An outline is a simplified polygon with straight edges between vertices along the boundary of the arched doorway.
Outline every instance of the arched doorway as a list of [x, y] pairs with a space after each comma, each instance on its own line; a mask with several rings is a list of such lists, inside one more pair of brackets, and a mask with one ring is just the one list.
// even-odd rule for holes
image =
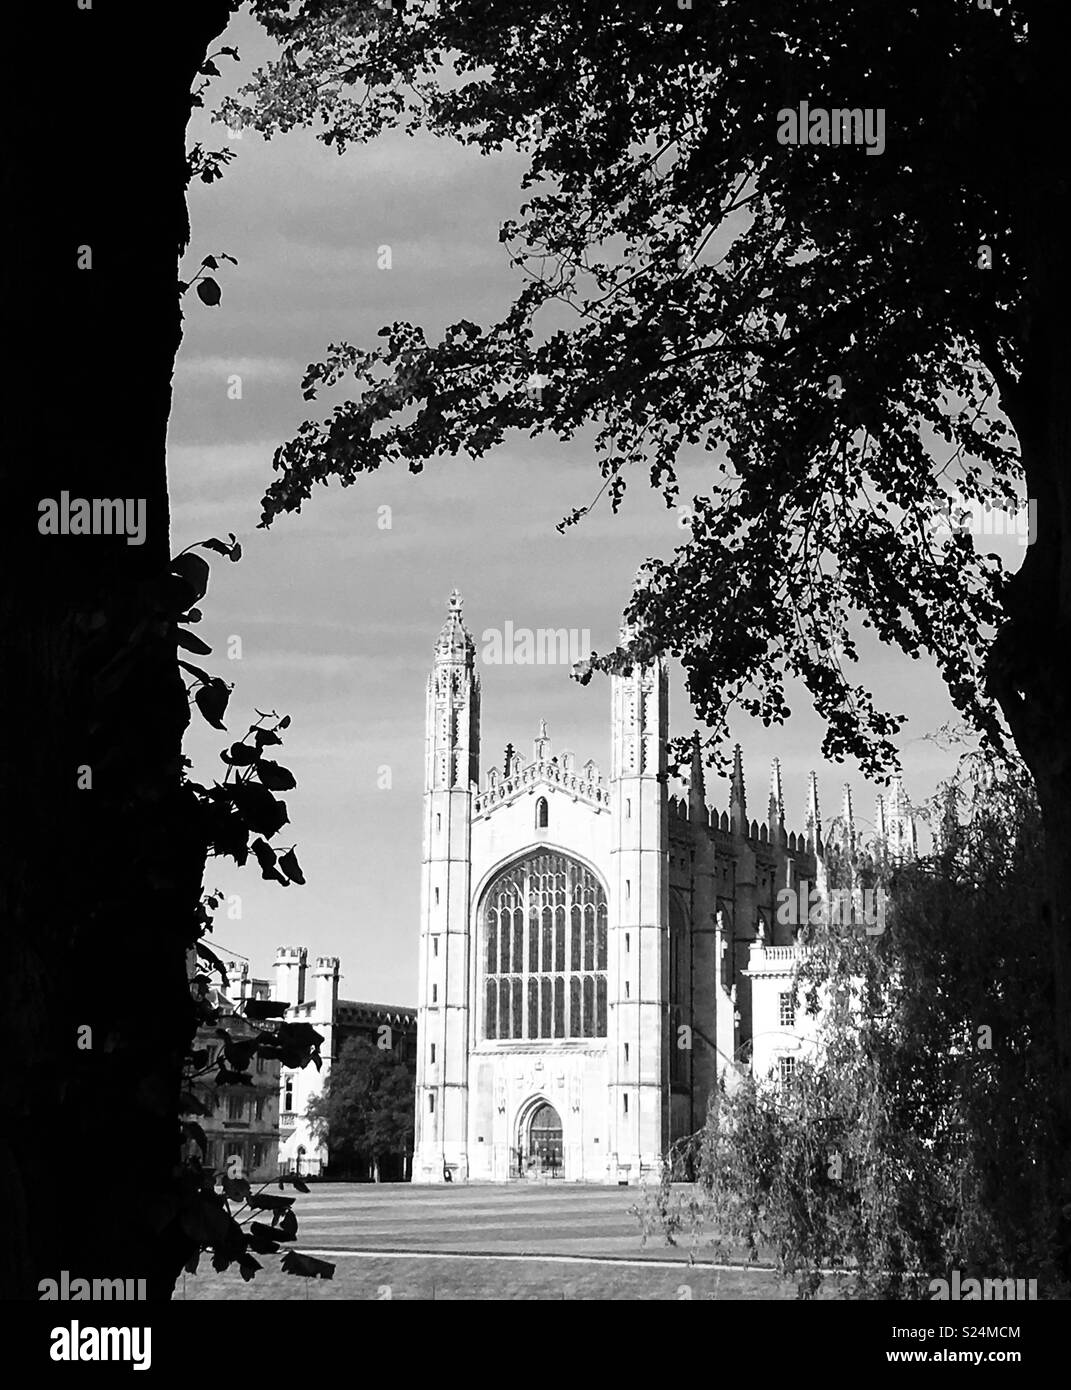
[[528, 1126], [528, 1151], [538, 1171], [555, 1176], [561, 1174], [563, 1155], [563, 1134], [561, 1117], [553, 1105], [545, 1102], [536, 1107]]

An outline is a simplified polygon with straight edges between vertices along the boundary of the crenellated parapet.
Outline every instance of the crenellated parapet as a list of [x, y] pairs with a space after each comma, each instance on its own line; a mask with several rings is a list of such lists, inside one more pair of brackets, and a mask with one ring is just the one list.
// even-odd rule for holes
[[591, 806], [598, 811], [609, 811], [610, 793], [596, 765], [587, 762], [581, 770], [567, 768], [558, 758], [548, 757], [518, 766], [519, 760], [515, 760], [509, 776], [504, 776], [496, 769], [489, 770], [484, 789], [473, 796], [473, 817], [487, 816], [497, 809], [531, 792], [539, 785], [547, 785]]
[[599, 811], [609, 811], [610, 793], [597, 762], [589, 759], [578, 770], [575, 755], [566, 749], [559, 754], [553, 754], [545, 720], [541, 720], [539, 733], [533, 742], [533, 758], [527, 763], [511, 744], [507, 746], [504, 772], [494, 766], [487, 771], [483, 789], [475, 791], [473, 801], [473, 817], [487, 816], [500, 807], [511, 803], [521, 796], [529, 794], [540, 784], [563, 792], [575, 801], [581, 801]]

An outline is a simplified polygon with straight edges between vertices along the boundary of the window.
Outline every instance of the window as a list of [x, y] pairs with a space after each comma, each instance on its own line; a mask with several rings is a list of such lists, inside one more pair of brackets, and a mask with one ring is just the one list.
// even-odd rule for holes
[[436, 1060], [436, 1044], [431, 1042], [430, 1047], [430, 1063], [434, 1064]]
[[624, 1044], [624, 1059], [626, 1063], [629, 1061], [629, 1045], [626, 1041]]
[[786, 991], [779, 994], [779, 1019], [781, 1027], [794, 1028], [796, 1020], [796, 998], [795, 991]]
[[629, 1109], [628, 1094], [624, 1092], [623, 1099], [623, 1105], [624, 1113], [627, 1114]]
[[256, 1072], [259, 1074], [263, 1074], [267, 1065], [266, 1059], [262, 1056], [258, 1055], [256, 1061]]
[[480, 912], [481, 933], [480, 954], [483, 979], [483, 1036], [491, 1040], [606, 1037], [607, 901], [604, 889], [591, 871], [566, 855], [541, 852], [518, 862], [498, 876], [485, 893]]
[[439, 941], [437, 936], [433, 938], [433, 956], [437, 958], [439, 953]]
[[435, 1098], [434, 1093], [429, 1093], [428, 1100], [428, 1107], [429, 1113], [434, 1113], [435, 1107]]
[[289, 1112], [293, 1110], [293, 1077], [287, 1077], [285, 1082], [284, 1091], [284, 1110]]
[[227, 1118], [231, 1120], [240, 1120], [244, 1118], [245, 1110], [245, 1100], [241, 1095], [233, 1094], [227, 1098]]
[[544, 829], [548, 828], [549, 816], [549, 811], [547, 799], [545, 797], [540, 797], [537, 801], [536, 806], [535, 829]]
[[797, 1059], [793, 1056], [783, 1056], [778, 1058], [778, 1078], [782, 1087], [790, 1087], [796, 1076], [796, 1065]]
[[432, 994], [431, 998], [433, 1003], [437, 1003], [437, 984], [432, 984]]

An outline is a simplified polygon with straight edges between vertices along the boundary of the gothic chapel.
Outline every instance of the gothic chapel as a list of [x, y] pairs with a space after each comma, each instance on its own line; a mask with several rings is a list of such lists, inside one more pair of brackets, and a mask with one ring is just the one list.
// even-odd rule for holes
[[[672, 796], [667, 773], [668, 700], [663, 664], [611, 678], [611, 767], [553, 752], [544, 725], [527, 757], [480, 775], [480, 684], [474, 647], [456, 590], [436, 646], [427, 697], [414, 1182], [507, 1181], [540, 1173], [575, 1181], [632, 1182], [657, 1174], [670, 1143], [702, 1126], [707, 1096], [718, 1077], [744, 1069], [785, 1078], [815, 1039], [795, 1005], [796, 927], [777, 920], [778, 890], [822, 883], [823, 836], [813, 773], [804, 834], [786, 833], [779, 767], [775, 762], [766, 824], [747, 819], [741, 752], [736, 752], [727, 814], [707, 807], [698, 755], [682, 796]], [[888, 813], [879, 796], [877, 825], [897, 853], [915, 852], [912, 812], [897, 780]], [[858, 847], [848, 789], [832, 834], [850, 854]]]

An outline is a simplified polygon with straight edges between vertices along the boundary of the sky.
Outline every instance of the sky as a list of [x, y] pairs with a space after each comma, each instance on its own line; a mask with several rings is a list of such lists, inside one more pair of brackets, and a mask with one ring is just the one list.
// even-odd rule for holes
[[[237, 533], [245, 553], [236, 565], [216, 556], [199, 632], [215, 653], [196, 660], [235, 685], [226, 719], [229, 736], [241, 737], [258, 708], [292, 716], [279, 757], [299, 783], [286, 797], [291, 822], [274, 843], [295, 844], [308, 884], [284, 888], [226, 860], [209, 860], [205, 883], [228, 896], [212, 938], [219, 951], [249, 958], [254, 976], [267, 977], [278, 945], [306, 945], [310, 956], [340, 956], [343, 998], [416, 1005], [425, 683], [451, 589], [460, 588], [478, 651], [485, 629], [586, 628], [596, 649], [612, 647], [638, 566], [650, 555], [667, 556], [684, 536], [675, 513], [638, 476], [615, 517], [604, 504], [562, 535], [554, 526], [572, 508], [590, 503], [601, 483], [588, 439], [560, 442], [514, 435], [483, 460], [431, 459], [420, 476], [384, 472], [317, 492], [301, 512], [256, 530], [274, 448], [330, 406], [301, 400], [300, 377], [333, 341], [370, 345], [380, 327], [400, 319], [423, 325], [430, 337], [459, 317], [485, 323], [503, 314], [518, 286], [496, 232], [519, 206], [522, 159], [508, 152], [489, 157], [446, 141], [392, 134], [341, 156], [299, 131], [267, 141], [247, 130], [235, 141], [197, 112], [188, 139], [238, 152], [221, 181], [190, 187], [191, 242], [181, 274], [190, 279], [204, 255], [228, 252], [240, 263], [221, 266], [222, 303], [211, 309], [187, 294], [168, 445], [174, 552], [209, 536]], [[601, 677], [580, 688], [562, 665], [483, 665], [483, 769], [500, 764], [507, 740], [527, 754], [544, 718], [555, 748], [609, 763], [609, 684]], [[749, 814], [764, 820], [772, 757], [781, 758], [788, 829], [802, 828], [810, 769], [815, 769], [826, 823], [840, 809], [844, 781], [852, 782], [857, 825], [872, 827], [875, 794], [853, 765], [824, 765], [819, 754], [824, 728], [797, 689], [791, 719], [776, 729], [740, 717], [731, 727], [744, 752]], [[953, 770], [956, 756], [925, 737], [956, 716], [932, 664], [861, 642], [860, 674], [886, 707], [909, 716], [898, 740], [907, 792], [920, 805]], [[224, 775], [218, 753], [230, 738], [206, 727], [195, 712], [185, 748], [201, 781]], [[220, 41], [240, 48], [239, 79], [271, 51], [268, 40], [241, 14]], [[670, 732], [687, 735], [696, 727], [678, 671], [671, 674]], [[708, 772], [708, 802], [727, 806], [728, 783]], [[684, 494], [701, 488], [705, 462], [690, 463]], [[391, 269], [378, 268], [383, 245], [391, 246]]]

